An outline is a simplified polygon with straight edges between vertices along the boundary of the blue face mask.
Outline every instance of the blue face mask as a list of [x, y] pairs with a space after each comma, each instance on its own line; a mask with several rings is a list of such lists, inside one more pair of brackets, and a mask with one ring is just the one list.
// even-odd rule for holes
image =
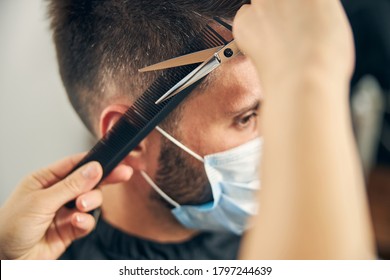
[[162, 191], [151, 179], [145, 172], [141, 171], [141, 173], [147, 182], [169, 203], [174, 206], [172, 213], [181, 224], [188, 228], [201, 230], [224, 231], [229, 231], [239, 235], [249, 226], [247, 223], [248, 217], [256, 214], [258, 209], [256, 194], [260, 185], [258, 175], [262, 145], [262, 138], [256, 138], [244, 144], [229, 150], [215, 154], [207, 155], [203, 158], [179, 142], [160, 128], [155, 128], [167, 138], [182, 149], [204, 163], [204, 167], [211, 187], [213, 197], [213, 201], [199, 205], [180, 205]]

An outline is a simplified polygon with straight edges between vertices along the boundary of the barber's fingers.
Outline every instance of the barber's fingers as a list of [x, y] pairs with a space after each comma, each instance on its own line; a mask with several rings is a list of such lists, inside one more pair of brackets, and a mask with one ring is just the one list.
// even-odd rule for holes
[[[78, 196], [91, 190], [100, 182], [102, 175], [102, 168], [98, 162], [91, 162], [86, 164], [75, 171], [68, 175], [83, 158], [86, 153], [81, 153], [61, 160], [47, 167], [35, 172], [26, 178], [23, 182], [21, 190], [42, 191], [37, 194], [36, 198], [52, 211], [57, 211], [60, 207], [69, 201], [78, 197]], [[129, 165], [119, 164], [100, 185], [113, 184], [128, 181], [132, 175], [133, 171]], [[92, 199], [90, 206], [98, 207], [102, 202]]]
[[[77, 209], [83, 212], [89, 212], [97, 208], [102, 205], [103, 199], [102, 191], [98, 188], [87, 192], [77, 197], [76, 201], [76, 205]], [[108, 177], [103, 180], [99, 185], [102, 186], [109, 184], [119, 183], [128, 181], [131, 177], [133, 173], [133, 169], [129, 166], [125, 165], [119, 165], [110, 173]]]
[[57, 256], [61, 255], [64, 251], [73, 241], [77, 239], [85, 236], [92, 231], [95, 226], [95, 220], [93, 216], [87, 213], [77, 212], [78, 211], [73, 209], [71, 210], [64, 207], [59, 210], [52, 224], [49, 228], [46, 234], [46, 239], [49, 241], [51, 250], [53, 255]]
[[45, 168], [39, 170], [34, 173], [29, 177], [33, 179], [26, 183], [29, 188], [40, 189], [50, 187], [61, 180], [72, 171], [72, 169], [76, 166], [78, 162], [80, 162], [86, 153], [80, 153], [63, 159], [56, 162]]
[[251, 30], [247, 27], [248, 23], [248, 21], [252, 20], [252, 16], [250, 14], [252, 13], [252, 9], [250, 4], [246, 4], [241, 7], [236, 14], [233, 24], [233, 33], [234, 37], [242, 52], [246, 53], [246, 48], [247, 44], [245, 44], [247, 38], [251, 36], [252, 35]]
[[98, 162], [94, 161], [88, 163], [81, 167], [76, 170], [71, 174], [64, 179], [58, 182], [52, 186], [42, 191], [40, 199], [44, 200], [46, 206], [55, 212], [62, 206], [68, 202], [75, 199], [82, 194], [87, 192], [93, 189], [97, 185], [100, 180], [102, 176], [102, 167]]
[[103, 197], [102, 193], [100, 189], [95, 189], [91, 191], [90, 191], [79, 196], [76, 200], [76, 206], [79, 211], [85, 212], [89, 212], [97, 208], [101, 205], [103, 201]]
[[[30, 187], [37, 189], [45, 188], [50, 187], [61, 180], [70, 173], [75, 166], [82, 160], [86, 153], [82, 153], [72, 156], [68, 157], [55, 163], [48, 167], [37, 171], [31, 176], [32, 178], [29, 183]], [[128, 165], [120, 164], [107, 176], [101, 184], [113, 184], [121, 182], [124, 182], [129, 180], [133, 172], [132, 168]]]
[[261, 17], [262, 17], [261, 13], [261, 9], [254, 9], [254, 3], [248, 4], [242, 6], [237, 13], [234, 19], [233, 26], [233, 31], [234, 37], [241, 51], [246, 54], [252, 54], [254, 48], [258, 49], [261, 45], [257, 41], [261, 39], [254, 35], [254, 28], [261, 28], [261, 25], [255, 25], [253, 24], [259, 22]]
[[92, 215], [85, 213], [78, 212], [73, 214], [71, 219], [71, 223], [74, 229], [74, 233], [73, 240], [84, 236], [91, 232], [95, 226], [96, 220], [95, 222], [95, 218]]

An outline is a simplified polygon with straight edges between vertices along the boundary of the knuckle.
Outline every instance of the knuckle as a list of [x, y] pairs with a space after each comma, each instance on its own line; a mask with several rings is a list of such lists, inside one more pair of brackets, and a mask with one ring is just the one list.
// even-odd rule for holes
[[63, 182], [67, 190], [73, 194], [74, 195], [78, 195], [81, 191], [80, 186], [76, 179], [71, 176], [67, 177], [66, 177]]
[[32, 187], [41, 188], [45, 188], [49, 187], [58, 180], [55, 180], [55, 179], [52, 173], [47, 169], [40, 169], [30, 174], [29, 176], [25, 177], [24, 182]]
[[25, 176], [22, 180], [21, 179], [20, 185], [22, 189], [27, 190], [34, 191], [34, 190], [42, 188], [42, 185], [37, 174], [35, 173]]

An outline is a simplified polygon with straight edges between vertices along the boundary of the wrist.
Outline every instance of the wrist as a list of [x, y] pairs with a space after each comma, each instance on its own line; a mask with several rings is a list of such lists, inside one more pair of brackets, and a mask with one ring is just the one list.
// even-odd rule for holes
[[284, 63], [271, 63], [271, 61], [278, 61], [273, 59], [268, 59], [265, 61], [252, 56], [252, 60], [259, 74], [262, 85], [268, 98], [274, 90], [287, 93], [292, 92], [299, 94], [302, 89], [327, 88], [338, 91], [342, 90], [347, 91], [345, 94], [348, 95], [348, 90], [353, 70], [353, 59], [345, 59], [339, 58], [338, 60], [331, 58], [329, 54], [324, 54], [319, 51], [311, 55], [306, 53], [304, 56], [300, 55], [290, 57], [286, 56], [278, 59]]
[[305, 98], [309, 96], [312, 98], [319, 98], [334, 99], [334, 101], [347, 100], [349, 95], [350, 75], [346, 73], [327, 70], [326, 67], [318, 67], [312, 66], [305, 69], [292, 69], [288, 74], [284, 71], [277, 75], [269, 76], [264, 76], [261, 81], [268, 100], [283, 98], [284, 99], [290, 96], [294, 98]]

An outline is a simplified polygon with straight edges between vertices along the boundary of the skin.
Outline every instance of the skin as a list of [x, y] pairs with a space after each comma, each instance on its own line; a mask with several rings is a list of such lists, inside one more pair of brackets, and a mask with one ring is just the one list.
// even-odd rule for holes
[[[82, 158], [85, 154], [80, 154], [65, 159], [29, 175], [20, 184], [2, 207], [0, 211], [0, 259], [57, 259], [71, 243], [75, 239], [85, 236], [93, 229], [95, 223], [93, 217], [86, 213], [100, 204], [102, 199], [101, 190], [91, 190], [101, 178], [102, 170], [98, 162], [92, 162], [80, 168], [67, 177], [63, 179]], [[120, 165], [105, 181], [102, 185], [128, 180], [132, 173], [132, 169]], [[66, 202], [76, 198], [77, 209], [69, 210], [63, 206]]]
[[[180, 123], [179, 129], [172, 133], [179, 141], [203, 157], [203, 156], [230, 149], [248, 141], [259, 135], [260, 131], [256, 129], [256, 117], [259, 113], [262, 96], [257, 78], [252, 64], [245, 57], [240, 57], [233, 62], [215, 73], [211, 83], [205, 91], [196, 93], [193, 97], [185, 106]], [[157, 183], [162, 186], [165, 192], [181, 204], [198, 204], [211, 200], [211, 190], [206, 185], [208, 181], [202, 163], [192, 157], [167, 140], [163, 139], [168, 147], [167, 156], [160, 159], [160, 165], [166, 174], [161, 177], [161, 172], [157, 172]], [[186, 193], [186, 197], [178, 200], [176, 195], [180, 192]], [[224, 103], [219, 102], [220, 98], [224, 98]], [[242, 77], [244, 72], [246, 76]]]
[[[255, 227], [245, 237], [240, 257], [252, 259], [371, 258], [374, 254], [371, 231], [363, 188], [363, 182], [351, 131], [347, 103], [348, 86], [353, 64], [351, 32], [339, 2], [335, 0], [252, 0], [252, 6], [242, 8], [235, 19], [234, 33], [242, 51], [253, 60], [253, 65], [240, 78], [231, 67], [235, 64], [239, 67], [241, 62], [237, 60], [222, 67], [217, 74], [226, 78], [217, 80], [213, 91], [194, 96], [183, 111], [183, 116], [177, 138], [201, 155], [222, 151], [246, 142], [258, 135], [260, 126], [265, 143], [261, 175], [263, 190], [259, 199], [263, 210], [253, 220]], [[67, 161], [28, 177], [0, 210], [0, 258], [57, 258], [72, 240], [89, 232], [94, 224], [92, 218], [83, 212], [101, 204], [101, 198], [89, 191], [102, 175], [98, 165], [84, 177], [80, 171], [61, 180], [75, 163]], [[151, 198], [151, 189], [139, 174], [142, 169], [154, 178], [159, 166], [159, 157], [161, 153], [161, 135], [154, 131], [124, 161], [116, 179], [122, 183], [103, 188], [103, 217], [126, 232], [163, 242], [184, 240], [196, 233], [180, 226], [173, 218], [168, 207], [160, 201]], [[239, 111], [262, 97], [254, 69], [258, 71], [267, 98], [259, 125], [253, 117], [248, 127], [238, 129], [228, 111]], [[129, 106], [126, 101], [117, 100], [104, 110], [99, 121], [103, 135]], [[63, 214], [62, 203], [77, 197], [78, 212]], [[62, 217], [65, 221], [61, 237], [52, 230]], [[131, 174], [132, 169], [135, 173], [126, 184]], [[77, 220], [79, 214], [86, 218]]]
[[[198, 204], [205, 201], [205, 196], [199, 196], [199, 192], [207, 192], [203, 164], [170, 144], [172, 150], [176, 150], [171, 157], [159, 162], [161, 151], [161, 141], [166, 141], [158, 132], [154, 132], [141, 143], [136, 151], [129, 154], [124, 163], [134, 168], [134, 175], [128, 183], [110, 187], [103, 190], [104, 200], [102, 207], [103, 217], [109, 222], [125, 232], [160, 242], [178, 242], [189, 239], [197, 232], [185, 228], [177, 222], [170, 212], [171, 208], [163, 199], [156, 199], [157, 195], [139, 173], [140, 169], [144, 171], [173, 199], [183, 204]], [[232, 62], [222, 66], [215, 73], [209, 86], [203, 91], [194, 92], [193, 96], [184, 105], [178, 125], [179, 129], [172, 132], [173, 136], [201, 156], [227, 150], [247, 142], [260, 135], [257, 125], [257, 116], [262, 98], [259, 82], [253, 64], [246, 58], [242, 56], [236, 58]], [[107, 109], [101, 116], [102, 123], [107, 123], [109, 128], [120, 117], [121, 110], [115, 114], [115, 110], [127, 108], [124, 104], [118, 104]], [[161, 176], [160, 166], [166, 167], [169, 162], [177, 161], [177, 152], [181, 157], [179, 170], [174, 163], [172, 169], [168, 173], [174, 175], [175, 181], [169, 176]], [[186, 176], [193, 170], [192, 176], [200, 175], [202, 182], [194, 182], [194, 178]], [[106, 131], [103, 126], [102, 134]], [[223, 98], [224, 103], [220, 102]]]
[[339, 1], [333, 0], [254, 0], [251, 5], [245, 6], [237, 13], [234, 25], [234, 35], [240, 47], [254, 62], [267, 97], [263, 110], [262, 124], [265, 143], [262, 174], [263, 187], [259, 197], [262, 210], [253, 220], [255, 227], [246, 235], [240, 257], [251, 259], [361, 259], [373, 258], [375, 254], [362, 173], [355, 146], [349, 116], [348, 96], [350, 79], [354, 63], [352, 34], [346, 17]]

